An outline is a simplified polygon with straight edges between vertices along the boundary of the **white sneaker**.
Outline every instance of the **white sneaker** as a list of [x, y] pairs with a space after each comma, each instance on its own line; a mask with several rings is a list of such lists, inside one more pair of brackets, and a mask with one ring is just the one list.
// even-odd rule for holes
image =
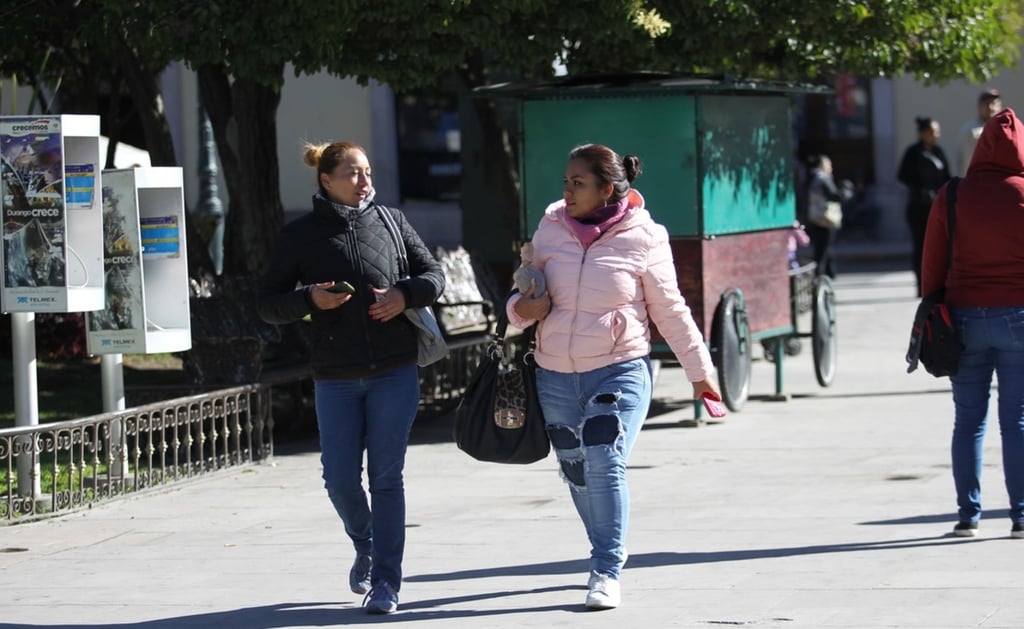
[[585, 603], [586, 607], [593, 610], [611, 609], [619, 606], [621, 599], [620, 583], [610, 576], [592, 571], [588, 583], [589, 591]]

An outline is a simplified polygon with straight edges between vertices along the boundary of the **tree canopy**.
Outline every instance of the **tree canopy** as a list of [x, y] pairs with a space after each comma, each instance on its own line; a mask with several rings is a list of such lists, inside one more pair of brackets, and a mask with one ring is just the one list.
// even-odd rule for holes
[[[282, 216], [277, 178], [275, 119], [287, 65], [298, 75], [324, 71], [365, 84], [374, 79], [399, 91], [436, 85], [442, 77], [456, 75], [467, 89], [502, 78], [541, 78], [553, 76], [556, 63], [572, 74], [658, 70], [684, 73], [707, 72], [798, 81], [824, 81], [837, 72], [874, 76], [909, 74], [930, 83], [962, 78], [981, 82], [1018, 60], [1023, 0], [836, 0], [827, 3], [790, 0], [340, 0], [333, 2], [298, 0], [186, 0], [170, 3], [129, 0], [24, 0], [0, 10], [5, 45], [0, 51], [0, 73], [46, 88], [64, 107], [88, 108], [87, 89], [128, 93], [146, 124], [148, 149], [158, 155], [157, 164], [175, 160], [155, 78], [169, 64], [180, 60], [197, 71], [203, 99], [212, 119], [230, 196], [225, 265], [232, 272], [254, 272], [264, 260]], [[484, 138], [490, 177], [504, 179], [493, 188], [506, 208], [515, 205], [515, 169], [505, 128], [491, 105], [483, 100], [473, 105]]]

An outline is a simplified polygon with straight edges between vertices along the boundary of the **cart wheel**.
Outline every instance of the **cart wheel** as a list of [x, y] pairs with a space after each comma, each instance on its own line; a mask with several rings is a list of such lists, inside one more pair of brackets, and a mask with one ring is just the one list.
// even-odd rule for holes
[[835, 293], [830, 279], [826, 276], [819, 276], [816, 281], [813, 297], [812, 312], [812, 345], [815, 373], [818, 383], [823, 387], [828, 387], [833, 382], [836, 370], [837, 358], [836, 313]]
[[719, 384], [724, 404], [733, 412], [739, 412], [747, 400], [749, 392], [753, 347], [742, 294], [739, 289], [730, 289], [724, 293], [717, 307], [712, 324], [712, 354], [719, 376]]

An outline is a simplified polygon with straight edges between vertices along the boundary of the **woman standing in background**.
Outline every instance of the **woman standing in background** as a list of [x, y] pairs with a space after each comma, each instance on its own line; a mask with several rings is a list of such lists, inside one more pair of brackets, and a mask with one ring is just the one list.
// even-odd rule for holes
[[948, 161], [937, 141], [941, 135], [939, 123], [931, 118], [917, 117], [916, 122], [919, 140], [907, 148], [900, 163], [898, 178], [908, 188], [908, 198], [906, 208], [906, 218], [912, 237], [912, 267], [916, 278], [917, 294], [921, 297], [921, 269], [926, 227], [931, 207], [938, 191], [950, 178], [950, 169]]

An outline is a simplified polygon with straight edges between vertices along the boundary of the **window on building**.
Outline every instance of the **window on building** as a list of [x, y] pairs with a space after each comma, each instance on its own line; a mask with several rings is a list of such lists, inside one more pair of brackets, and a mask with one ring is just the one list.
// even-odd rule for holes
[[399, 185], [402, 198], [412, 198], [449, 201], [459, 200], [461, 181], [461, 136], [458, 117], [458, 104], [455, 92], [442, 88], [436, 90], [411, 92], [396, 95], [396, 117], [398, 141]]

